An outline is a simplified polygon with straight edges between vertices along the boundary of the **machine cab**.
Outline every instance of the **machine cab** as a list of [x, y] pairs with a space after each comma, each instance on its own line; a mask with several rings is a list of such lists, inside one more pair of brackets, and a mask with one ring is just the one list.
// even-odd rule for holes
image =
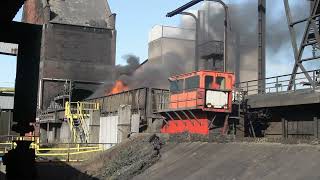
[[169, 106], [170, 110], [198, 109], [202, 109], [204, 111], [225, 112], [227, 113], [231, 112], [232, 104], [232, 92], [235, 80], [234, 73], [219, 72], [215, 71], [202, 70], [200, 71], [174, 76], [169, 78], [170, 84], [170, 91]]

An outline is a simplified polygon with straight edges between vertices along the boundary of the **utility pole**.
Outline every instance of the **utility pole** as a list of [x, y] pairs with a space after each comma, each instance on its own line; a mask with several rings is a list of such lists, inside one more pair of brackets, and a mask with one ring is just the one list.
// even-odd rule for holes
[[266, 66], [266, 0], [259, 0], [258, 3], [258, 80], [259, 78], [258, 85], [258, 93], [265, 93], [265, 89], [266, 85], [265, 86]]

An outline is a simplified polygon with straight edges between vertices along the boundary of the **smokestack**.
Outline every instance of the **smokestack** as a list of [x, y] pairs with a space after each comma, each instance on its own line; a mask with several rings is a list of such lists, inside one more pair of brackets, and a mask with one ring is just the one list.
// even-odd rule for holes
[[258, 88], [259, 93], [264, 93], [266, 85], [265, 86], [266, 67], [266, 1], [264, 0], [259, 0], [258, 5], [258, 79], [260, 80], [258, 83]]

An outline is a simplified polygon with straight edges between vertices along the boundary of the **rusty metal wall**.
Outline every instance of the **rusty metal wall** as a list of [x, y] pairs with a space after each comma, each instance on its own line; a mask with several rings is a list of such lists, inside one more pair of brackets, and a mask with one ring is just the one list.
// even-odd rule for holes
[[[47, 24], [44, 29], [44, 33], [42, 47], [42, 54], [40, 68], [40, 78], [50, 78], [97, 82], [103, 82], [109, 78], [112, 79], [113, 70], [115, 63], [115, 33], [113, 30], [98, 28], [91, 28], [87, 27], [57, 24]], [[63, 87], [63, 83], [50, 83], [52, 82], [44, 84], [43, 89], [43, 99], [44, 109], [47, 108], [51, 100]], [[86, 86], [84, 89], [94, 91], [99, 87]]]
[[99, 98], [87, 100], [92, 102], [96, 102], [100, 104], [100, 109], [102, 114], [108, 114], [117, 113], [120, 106], [123, 105], [131, 105], [131, 108], [133, 112], [140, 112], [144, 115], [146, 108], [146, 100], [147, 92], [148, 88], [139, 88], [141, 89], [136, 89], [120, 93]]
[[[131, 114], [134, 114], [130, 119], [134, 119], [135, 127], [131, 127], [135, 129], [133, 132], [137, 131], [138, 128], [140, 133], [141, 132], [146, 130], [146, 128], [151, 128], [153, 120], [158, 117], [153, 113], [165, 108], [162, 106], [167, 105], [168, 90], [164, 89], [148, 88], [142, 88], [138, 89], [135, 89], [121, 93], [98, 98], [94, 99], [89, 99], [88, 102], [95, 102], [100, 104], [100, 116], [110, 116], [119, 115], [118, 111], [120, 106], [127, 105], [131, 106]], [[137, 118], [139, 121], [139, 123], [136, 122]], [[139, 127], [136, 127], [138, 123]]]

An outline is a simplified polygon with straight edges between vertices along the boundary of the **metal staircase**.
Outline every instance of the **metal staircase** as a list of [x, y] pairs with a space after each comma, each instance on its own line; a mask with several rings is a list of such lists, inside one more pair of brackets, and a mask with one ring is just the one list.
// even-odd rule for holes
[[73, 142], [77, 142], [79, 141], [82, 143], [88, 143], [89, 141], [89, 137], [90, 133], [89, 128], [89, 124], [88, 120], [90, 116], [90, 112], [99, 110], [99, 105], [98, 103], [78, 102], [66, 102], [65, 109], [65, 116], [68, 122]]

